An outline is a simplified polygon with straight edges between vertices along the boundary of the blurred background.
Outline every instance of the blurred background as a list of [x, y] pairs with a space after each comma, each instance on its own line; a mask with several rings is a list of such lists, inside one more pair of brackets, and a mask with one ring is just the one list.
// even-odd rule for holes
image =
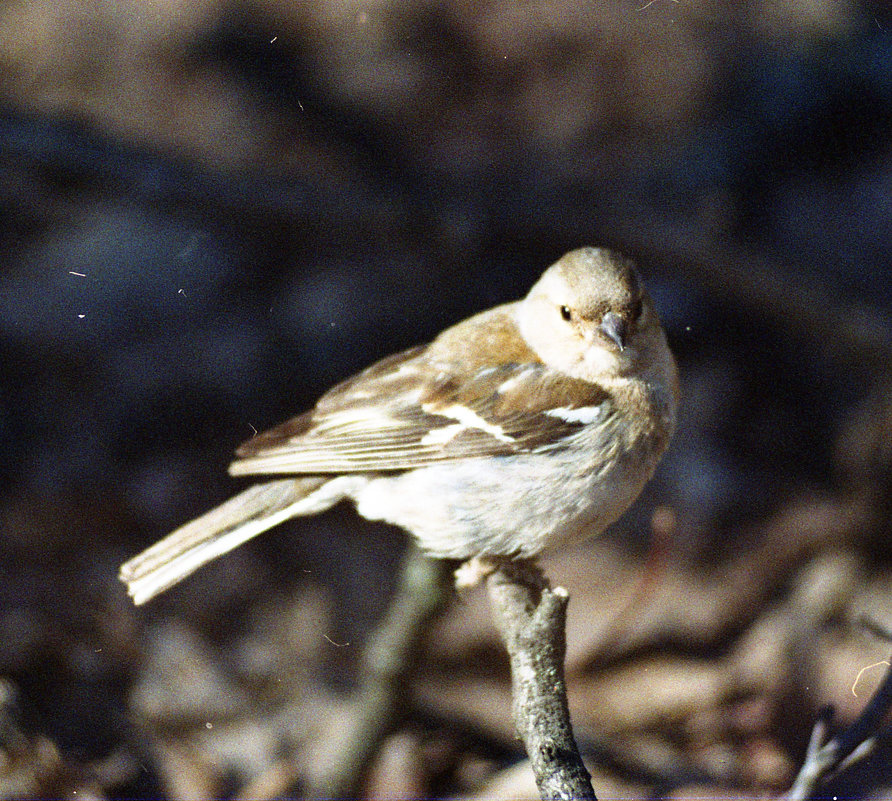
[[[422, 341], [474, 311], [522, 296], [543, 269], [568, 249], [585, 244], [614, 246], [638, 258], [680, 364], [684, 401], [680, 430], [653, 484], [607, 537], [546, 559], [547, 574], [570, 590], [568, 675], [574, 723], [601, 797], [765, 797], [790, 786], [819, 708], [833, 702], [841, 724], [853, 719], [881, 678], [889, 647], [857, 625], [861, 616], [892, 624], [889, 518], [892, 483], [892, 275], [892, 11], [880, 0], [649, 0], [277, 2], [273, 0], [3, 0], [0, 11], [0, 492], [0, 798], [272, 798], [297, 792], [321, 745], [344, 714], [360, 649], [386, 605], [406, 540], [400, 531], [361, 522], [349, 508], [288, 524], [237, 550], [143, 609], [133, 609], [115, 575], [123, 560], [241, 487], [225, 474], [233, 449], [255, 432], [306, 409], [327, 387], [380, 357]], [[403, 721], [382, 744], [362, 793], [372, 798], [534, 798], [532, 779], [511, 729], [507, 664], [480, 593], [469, 593], [437, 623], [406, 696]], [[892, 778], [888, 745], [836, 781], [828, 795], [889, 798]]]

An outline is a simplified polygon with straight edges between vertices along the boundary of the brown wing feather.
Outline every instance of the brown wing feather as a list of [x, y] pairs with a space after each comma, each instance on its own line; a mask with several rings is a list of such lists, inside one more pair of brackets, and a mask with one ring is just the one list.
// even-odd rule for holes
[[584, 423], [553, 414], [555, 409], [569, 410], [603, 405], [609, 398], [603, 388], [557, 375], [542, 365], [513, 364], [477, 373], [471, 380], [460, 381], [442, 372], [424, 376], [421, 372], [394, 393], [369, 399], [366, 392], [381, 379], [377, 376], [369, 383], [355, 381], [350, 391], [339, 391], [336, 403], [320, 403], [317, 408], [249, 441], [238, 451], [241, 458], [230, 467], [233, 474], [273, 473], [284, 474], [371, 472], [402, 470], [458, 459], [514, 454], [555, 446], [580, 429]]
[[[400, 376], [399, 370], [403, 365], [411, 363], [424, 352], [427, 346], [418, 346], [380, 360], [359, 373], [336, 385], [320, 398], [314, 409], [307, 411], [255, 436], [241, 444], [236, 450], [236, 455], [241, 458], [248, 458], [288, 446], [305, 435], [312, 435], [316, 424], [339, 410], [379, 404], [383, 393], [395, 396], [402, 390], [397, 380]], [[410, 381], [405, 378], [403, 390]]]
[[413, 348], [380, 361], [325, 393], [314, 409], [246, 442], [236, 451], [239, 458], [229, 467], [232, 474], [311, 474], [396, 471], [460, 459], [513, 454], [558, 446], [585, 423], [566, 411], [600, 406], [610, 400], [603, 388], [559, 374], [545, 366], [517, 333], [511, 305], [487, 311], [444, 332], [430, 345]]

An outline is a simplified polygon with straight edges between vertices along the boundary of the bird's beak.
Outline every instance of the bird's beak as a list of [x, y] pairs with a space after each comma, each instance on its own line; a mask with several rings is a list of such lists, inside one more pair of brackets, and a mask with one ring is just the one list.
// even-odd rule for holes
[[600, 331], [616, 344], [620, 351], [624, 350], [626, 342], [627, 330], [627, 323], [621, 316], [613, 312], [607, 312], [602, 319], [599, 328]]

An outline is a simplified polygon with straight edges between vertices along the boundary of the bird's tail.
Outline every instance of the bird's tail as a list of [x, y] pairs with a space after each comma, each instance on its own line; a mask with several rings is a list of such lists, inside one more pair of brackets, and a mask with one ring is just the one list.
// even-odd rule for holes
[[333, 498], [321, 504], [312, 502], [311, 496], [331, 479], [316, 476], [276, 480], [254, 485], [198, 518], [182, 526], [121, 566], [119, 574], [135, 604], [142, 604], [180, 581], [208, 562], [228, 552], [253, 537], [293, 516], [319, 510], [335, 502]]

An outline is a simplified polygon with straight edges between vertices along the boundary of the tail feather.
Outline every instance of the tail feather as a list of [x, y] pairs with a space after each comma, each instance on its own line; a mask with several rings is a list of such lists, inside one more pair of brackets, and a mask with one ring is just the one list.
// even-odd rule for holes
[[276, 480], [254, 485], [200, 517], [182, 526], [121, 566], [119, 574], [135, 604], [142, 604], [174, 585], [210, 561], [228, 552], [253, 537], [297, 514], [305, 513], [302, 507], [309, 496], [330, 480], [322, 476]]

